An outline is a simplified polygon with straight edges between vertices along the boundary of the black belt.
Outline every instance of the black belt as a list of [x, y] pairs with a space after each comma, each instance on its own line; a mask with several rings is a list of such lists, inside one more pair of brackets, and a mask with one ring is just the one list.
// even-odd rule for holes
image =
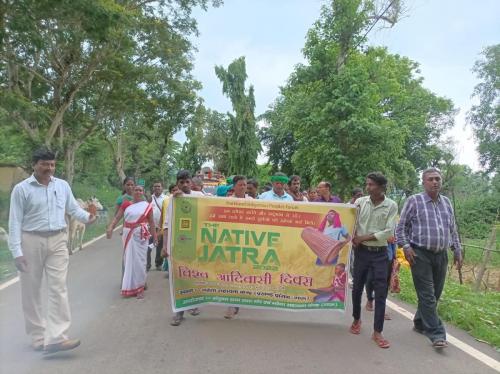
[[421, 246], [417, 245], [413, 243], [410, 243], [411, 248], [421, 250], [428, 251], [434, 253], [439, 253], [444, 251], [445, 250], [438, 249], [434, 249]]
[[33, 235], [41, 236], [44, 237], [48, 237], [60, 234], [60, 233], [64, 233], [66, 232], [66, 228], [57, 230], [49, 231], [23, 231], [26, 233]]
[[387, 246], [369, 246], [361, 244], [360, 243], [359, 247], [367, 250], [371, 252], [378, 252], [385, 251], [387, 250]]

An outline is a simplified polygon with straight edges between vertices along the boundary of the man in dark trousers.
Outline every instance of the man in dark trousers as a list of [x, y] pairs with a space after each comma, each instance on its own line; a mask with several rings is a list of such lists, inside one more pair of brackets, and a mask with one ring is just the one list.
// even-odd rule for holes
[[373, 276], [373, 285], [375, 297], [374, 329], [372, 338], [380, 348], [389, 348], [391, 343], [382, 336], [387, 292], [387, 278], [388, 274], [387, 257], [387, 239], [393, 235], [397, 210], [397, 203], [385, 196], [387, 180], [380, 172], [372, 172], [367, 175], [365, 188], [368, 195], [357, 199], [355, 204], [358, 208], [358, 220], [355, 234], [352, 241], [354, 253], [354, 267], [352, 296], [353, 308], [353, 321], [349, 331], [354, 334], [360, 334], [361, 326], [361, 301], [364, 287], [368, 273], [371, 272]]
[[410, 263], [414, 285], [418, 299], [418, 308], [413, 321], [415, 331], [426, 335], [431, 341], [435, 348], [447, 348], [446, 333], [444, 326], [437, 313], [437, 303], [443, 290], [446, 276], [448, 260], [447, 249], [453, 248], [454, 263], [459, 269], [462, 264], [462, 255], [461, 246], [455, 224], [453, 209], [448, 198], [440, 194], [442, 183], [442, 174], [437, 168], [430, 168], [423, 171], [422, 180], [424, 192], [410, 196], [406, 201], [402, 211], [396, 233], [398, 246], [403, 247], [406, 259]]

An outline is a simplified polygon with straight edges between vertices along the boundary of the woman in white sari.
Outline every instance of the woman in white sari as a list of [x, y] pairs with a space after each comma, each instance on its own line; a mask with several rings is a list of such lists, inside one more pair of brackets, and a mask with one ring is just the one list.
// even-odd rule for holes
[[[107, 239], [111, 238], [113, 230], [116, 224], [124, 217], [123, 236], [122, 234], [123, 246], [123, 265], [124, 271], [123, 275], [121, 292], [122, 296], [127, 297], [135, 296], [138, 298], [143, 298], [146, 284], [146, 260], [150, 234], [148, 227], [155, 227], [153, 219], [152, 204], [144, 200], [144, 190], [143, 186], [138, 185], [134, 187], [133, 201], [124, 201], [107, 230]], [[154, 244], [157, 245], [157, 238], [156, 231], [152, 230]]]

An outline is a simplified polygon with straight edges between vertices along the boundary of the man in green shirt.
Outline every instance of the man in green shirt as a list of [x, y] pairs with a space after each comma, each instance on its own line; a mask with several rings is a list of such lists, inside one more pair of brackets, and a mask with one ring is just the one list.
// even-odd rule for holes
[[354, 334], [359, 334], [361, 327], [361, 302], [364, 285], [369, 271], [373, 273], [373, 283], [375, 294], [374, 330], [372, 338], [380, 348], [390, 348], [390, 343], [382, 336], [387, 292], [388, 261], [387, 252], [387, 239], [394, 234], [395, 220], [398, 211], [396, 202], [384, 196], [388, 180], [380, 172], [372, 172], [367, 175], [365, 188], [368, 196], [360, 197], [355, 201], [358, 211], [356, 231], [352, 241], [354, 254], [353, 288], [352, 292], [353, 312], [353, 322], [349, 331]]

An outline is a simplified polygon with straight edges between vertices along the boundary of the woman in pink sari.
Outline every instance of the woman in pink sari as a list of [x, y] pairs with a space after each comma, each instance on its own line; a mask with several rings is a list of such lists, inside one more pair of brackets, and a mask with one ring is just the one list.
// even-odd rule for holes
[[[133, 201], [124, 201], [107, 230], [107, 239], [111, 238], [113, 230], [116, 224], [124, 217], [124, 222], [122, 239], [123, 241], [123, 267], [124, 271], [123, 275], [121, 292], [122, 296], [127, 297], [135, 296], [138, 298], [143, 298], [146, 284], [146, 268], [147, 250], [150, 236], [149, 227], [155, 227], [153, 219], [152, 204], [144, 200], [144, 190], [143, 186], [138, 185], [134, 187]], [[154, 244], [157, 245], [157, 236], [155, 230], [152, 230]]]

